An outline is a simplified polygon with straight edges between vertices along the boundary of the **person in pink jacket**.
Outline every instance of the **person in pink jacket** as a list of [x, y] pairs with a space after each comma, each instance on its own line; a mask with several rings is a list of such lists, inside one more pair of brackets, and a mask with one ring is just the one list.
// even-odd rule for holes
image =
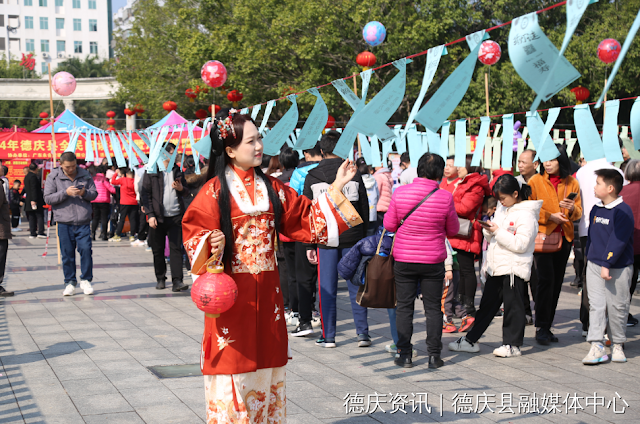
[[101, 239], [106, 242], [107, 238], [107, 225], [109, 220], [111, 195], [115, 193], [116, 190], [106, 178], [105, 175], [107, 169], [105, 165], [101, 165], [96, 168], [96, 176], [93, 178], [98, 192], [96, 199], [91, 202], [93, 210], [92, 231], [92, 238], [94, 241], [99, 221], [101, 224]]
[[373, 176], [374, 176], [379, 192], [379, 197], [377, 207], [378, 226], [382, 225], [385, 214], [389, 208], [392, 196], [394, 183], [389, 169], [382, 167], [377, 169]]
[[[452, 195], [448, 192], [438, 188], [445, 166], [443, 158], [435, 154], [427, 153], [420, 158], [418, 165], [418, 178], [411, 184], [398, 187], [393, 194], [388, 210], [384, 218], [384, 229], [395, 233], [395, 242], [392, 254], [395, 260], [394, 268], [396, 287], [397, 309], [398, 355], [394, 361], [397, 366], [412, 367], [412, 347], [413, 318], [415, 299], [420, 284], [426, 316], [428, 359], [428, 368], [439, 368], [444, 364], [440, 357], [442, 346], [442, 317], [441, 302], [445, 272], [444, 262], [447, 256], [445, 245], [445, 238], [454, 236], [460, 229]], [[405, 220], [403, 219], [417, 206], [414, 212]], [[420, 204], [430, 194], [427, 200]]]

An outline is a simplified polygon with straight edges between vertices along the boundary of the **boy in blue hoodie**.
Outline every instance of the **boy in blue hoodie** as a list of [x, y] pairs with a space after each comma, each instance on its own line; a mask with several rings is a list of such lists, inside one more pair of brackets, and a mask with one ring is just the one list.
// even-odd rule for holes
[[587, 365], [594, 365], [608, 360], [603, 343], [608, 317], [609, 337], [612, 343], [611, 361], [616, 362], [627, 362], [622, 345], [626, 340], [626, 324], [630, 303], [630, 295], [629, 290], [633, 271], [634, 253], [633, 245], [634, 217], [631, 208], [618, 196], [623, 186], [623, 178], [616, 169], [601, 169], [595, 171], [597, 178], [594, 193], [599, 202], [591, 209], [590, 222], [586, 247], [586, 256], [588, 261], [586, 274], [588, 290], [590, 324], [587, 339], [592, 345], [588, 355], [581, 361]]

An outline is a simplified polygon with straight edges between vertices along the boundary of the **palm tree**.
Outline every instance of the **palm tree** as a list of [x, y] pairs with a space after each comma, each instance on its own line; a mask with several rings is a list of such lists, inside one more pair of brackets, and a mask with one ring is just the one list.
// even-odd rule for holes
[[87, 56], [84, 60], [74, 57], [60, 63], [57, 68], [57, 71], [65, 71], [71, 73], [76, 78], [85, 78], [108, 77], [113, 75], [112, 68], [112, 62], [107, 59], [100, 61], [97, 56]]

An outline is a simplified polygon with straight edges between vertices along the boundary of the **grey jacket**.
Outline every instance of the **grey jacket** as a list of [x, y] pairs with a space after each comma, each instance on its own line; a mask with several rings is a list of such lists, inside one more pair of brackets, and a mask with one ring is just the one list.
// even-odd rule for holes
[[[76, 176], [73, 181], [58, 167], [53, 170], [45, 180], [44, 197], [45, 203], [52, 206], [56, 222], [71, 225], [83, 225], [87, 224], [91, 221], [92, 213], [92, 206], [90, 202], [96, 198], [98, 194], [95, 184], [88, 171], [78, 167]], [[65, 191], [71, 186], [76, 186], [83, 183], [86, 191], [82, 198], [69, 196]]]

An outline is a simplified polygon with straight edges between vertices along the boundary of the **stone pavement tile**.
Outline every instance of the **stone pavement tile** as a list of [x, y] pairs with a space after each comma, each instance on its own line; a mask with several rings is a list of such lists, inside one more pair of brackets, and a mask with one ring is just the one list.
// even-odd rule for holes
[[44, 361], [44, 357], [39, 351], [22, 354], [19, 354], [0, 356], [0, 360], [4, 366], [12, 365], [16, 365], [32, 363]]
[[48, 325], [28, 327], [29, 334], [41, 334], [62, 333], [66, 333], [66, 330], [59, 324], [51, 324], [53, 325]]
[[376, 424], [380, 422], [372, 417], [367, 415], [363, 416], [351, 416], [347, 418], [341, 419], [332, 418], [330, 419], [323, 419], [319, 421], [326, 423], [354, 424]]
[[[204, 393], [204, 378], [201, 376], [192, 376], [190, 377], [172, 378], [164, 379], [160, 380], [164, 386], [175, 392], [177, 392], [183, 389], [192, 389], [197, 388]], [[287, 373], [287, 385], [289, 381], [289, 373]]]
[[138, 372], [122, 372], [116, 369], [111, 371], [105, 370], [107, 377], [115, 387], [119, 390], [130, 388], [142, 388], [153, 387], [157, 384], [161, 384], [156, 377], [146, 370]]
[[316, 385], [316, 380], [314, 379], [313, 383], [306, 381], [286, 381], [286, 389], [287, 399], [291, 399], [294, 401], [301, 401], [305, 399], [322, 398], [330, 397], [329, 393], [323, 390]]
[[68, 366], [61, 366], [57, 368], [54, 368], [54, 372], [60, 381], [70, 380], [99, 378], [103, 377], [103, 373], [101, 371], [98, 367], [94, 365], [86, 366], [72, 366], [66, 365]]
[[0, 402], [0, 422], [5, 423], [9, 423], [24, 422], [22, 416], [22, 412], [18, 406], [14, 399], [12, 402]]
[[71, 400], [63, 390], [38, 389], [31, 387], [28, 395], [19, 397], [18, 402], [21, 409], [25, 408], [32, 404], [43, 416], [50, 416], [69, 415], [70, 418], [74, 416], [79, 416], [77, 409]]
[[90, 348], [84, 350], [85, 354], [97, 363], [101, 361], [117, 361], [121, 360], [126, 361], [132, 359], [132, 356], [124, 349], [120, 347], [114, 348], [101, 348]]
[[130, 404], [135, 408], [148, 407], [156, 405], [166, 405], [176, 403], [180, 403], [180, 401], [172, 391], [161, 385], [159, 385], [152, 388], [147, 388], [144, 390], [139, 390], [138, 388], [120, 389], [120, 393], [127, 401]]
[[189, 407], [196, 415], [204, 414], [203, 410], [205, 409], [205, 394], [201, 387], [178, 390], [174, 391], [174, 395], [183, 403]]
[[121, 394], [117, 393], [104, 393], [85, 396], [72, 396], [71, 398], [81, 415], [87, 415], [104, 414], [122, 412], [130, 412], [134, 411], [133, 407], [127, 402]]
[[79, 379], [62, 381], [62, 384], [68, 395], [74, 398], [80, 396], [88, 396], [106, 394], [117, 394], [118, 390], [111, 383], [106, 377], [97, 377], [99, 378]]
[[308, 413], [296, 414], [291, 414], [287, 413], [287, 424], [321, 424], [327, 422], [336, 422], [331, 419], [327, 421], [323, 421], [315, 417]]
[[185, 405], [181, 403], [175, 403], [167, 405], [157, 405], [149, 407], [137, 408], [136, 411], [146, 423], [162, 424], [166, 423], [177, 424], [191, 424], [204, 422], [205, 409], [203, 404], [202, 413], [198, 415]]
[[329, 395], [321, 398], [314, 398], [312, 402], [297, 403], [303, 410], [317, 418], [321, 419], [330, 418], [342, 418], [345, 414], [345, 409], [343, 405], [344, 401], [343, 399], [338, 397]]
[[114, 413], [98, 415], [85, 415], [82, 417], [87, 424], [144, 424], [144, 422], [137, 413], [133, 412], [127, 412], [123, 413]]

